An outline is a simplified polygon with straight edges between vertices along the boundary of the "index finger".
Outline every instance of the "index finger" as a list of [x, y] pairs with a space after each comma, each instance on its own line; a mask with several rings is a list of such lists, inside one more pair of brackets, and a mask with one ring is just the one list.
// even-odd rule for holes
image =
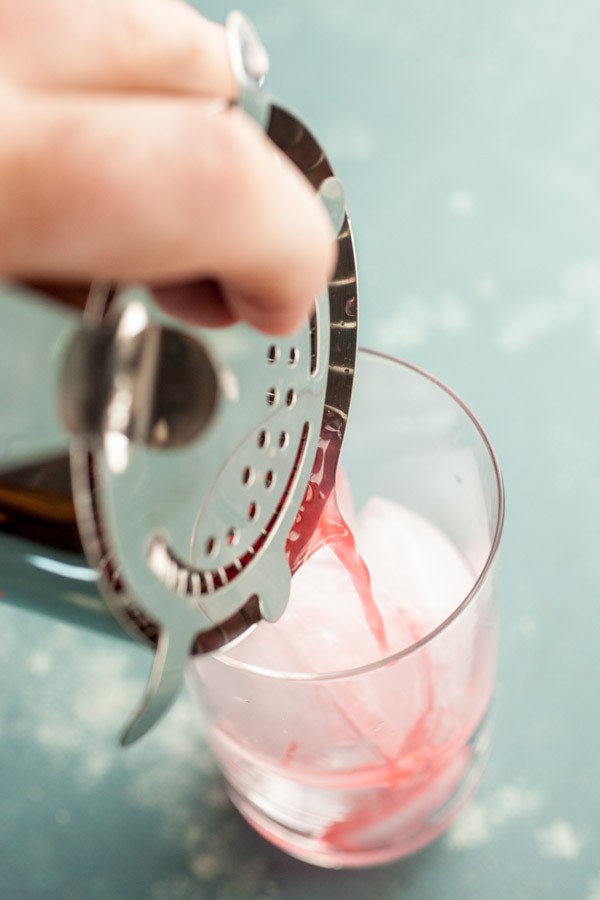
[[179, 98], [82, 98], [81, 94], [39, 96], [31, 94], [0, 103], [7, 136], [0, 150], [0, 270], [7, 276], [34, 279], [139, 281], [156, 284], [202, 279], [215, 280], [222, 288], [231, 314], [263, 330], [279, 333], [294, 330], [307, 315], [315, 297], [330, 276], [335, 260], [334, 237], [329, 219], [308, 182], [249, 119], [236, 109], [213, 113], [214, 104]]
[[182, 0], [55, 0], [51, 4], [46, 0], [0, 0], [0, 76], [26, 86], [38, 88], [115, 91], [183, 92], [234, 99], [236, 93], [223, 27], [205, 18]]

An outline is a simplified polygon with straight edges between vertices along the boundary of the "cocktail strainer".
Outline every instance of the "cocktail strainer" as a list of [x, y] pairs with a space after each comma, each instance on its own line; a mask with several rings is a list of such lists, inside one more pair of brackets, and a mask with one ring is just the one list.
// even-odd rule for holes
[[293, 336], [275, 339], [242, 324], [215, 331], [181, 324], [159, 310], [149, 290], [138, 286], [96, 286], [90, 295], [82, 324], [65, 352], [60, 395], [62, 419], [71, 435], [71, 467], [78, 526], [88, 560], [101, 574], [103, 595], [112, 612], [135, 637], [157, 645], [152, 672], [143, 703], [123, 732], [123, 743], [131, 743], [155, 723], [179, 692], [188, 655], [215, 649], [243, 634], [261, 618], [272, 621], [282, 615], [289, 593], [291, 574], [303, 561], [310, 539], [331, 490], [348, 412], [355, 361], [357, 325], [357, 284], [351, 232], [342, 190], [319, 144], [294, 114], [270, 97], [262, 87], [267, 57], [250, 26], [239, 14], [231, 14], [226, 27], [240, 93], [240, 105], [264, 127], [268, 135], [310, 181], [327, 208], [338, 234], [339, 259], [334, 277], [316, 301], [313, 318]]

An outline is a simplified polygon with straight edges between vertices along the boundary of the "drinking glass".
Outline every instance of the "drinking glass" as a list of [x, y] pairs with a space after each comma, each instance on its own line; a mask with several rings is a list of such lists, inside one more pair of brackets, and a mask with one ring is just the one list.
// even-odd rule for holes
[[[490, 710], [496, 671], [497, 615], [494, 576], [503, 522], [504, 498], [500, 471], [489, 441], [471, 411], [441, 382], [411, 365], [374, 352], [360, 350], [341, 464], [337, 501], [370, 573], [372, 596], [362, 596], [330, 547], [321, 550], [296, 573], [289, 605], [279, 623], [262, 623], [233, 647], [196, 660], [190, 675], [202, 708], [208, 741], [223, 773], [231, 800], [252, 826], [268, 840], [301, 860], [328, 867], [359, 867], [390, 862], [424, 847], [447, 828], [478, 787], [489, 752], [492, 724]], [[352, 571], [351, 540], [345, 543], [346, 565]]]

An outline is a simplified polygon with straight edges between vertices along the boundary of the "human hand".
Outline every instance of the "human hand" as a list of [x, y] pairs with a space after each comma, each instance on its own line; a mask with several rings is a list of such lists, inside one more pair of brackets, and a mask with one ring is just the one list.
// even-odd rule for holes
[[245, 114], [219, 101], [234, 99], [235, 90], [223, 28], [203, 18], [181, 0], [29, 0], [0, 0], [0, 113], [3, 123], [0, 145], [0, 275], [31, 281], [88, 282], [94, 280], [139, 281], [162, 287], [162, 300], [173, 313], [205, 325], [223, 325], [241, 319], [267, 332], [284, 333], [301, 325], [334, 265], [335, 253], [332, 228], [311, 187]]

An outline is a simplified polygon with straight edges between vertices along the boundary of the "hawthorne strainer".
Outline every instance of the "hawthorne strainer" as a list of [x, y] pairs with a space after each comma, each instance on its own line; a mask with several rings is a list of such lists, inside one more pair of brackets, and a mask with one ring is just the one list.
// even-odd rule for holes
[[338, 231], [338, 267], [332, 280], [316, 301], [314, 315], [295, 335], [275, 339], [242, 324], [215, 331], [181, 324], [160, 311], [148, 289], [138, 286], [95, 286], [89, 298], [82, 326], [65, 353], [61, 391], [62, 418], [71, 436], [71, 467], [78, 526], [88, 560], [100, 572], [104, 597], [112, 612], [135, 637], [156, 645], [152, 674], [141, 706], [122, 733], [123, 743], [133, 742], [152, 726], [178, 695], [189, 654], [211, 651], [243, 635], [261, 618], [272, 621], [283, 613], [289, 594], [291, 574], [304, 560], [311, 537], [332, 488], [349, 406], [356, 351], [357, 295], [355, 260], [343, 193], [322, 150], [302, 121], [263, 90], [267, 57], [249, 23], [237, 13], [227, 23], [229, 45], [240, 92], [240, 105], [264, 127], [268, 135], [310, 181]]

